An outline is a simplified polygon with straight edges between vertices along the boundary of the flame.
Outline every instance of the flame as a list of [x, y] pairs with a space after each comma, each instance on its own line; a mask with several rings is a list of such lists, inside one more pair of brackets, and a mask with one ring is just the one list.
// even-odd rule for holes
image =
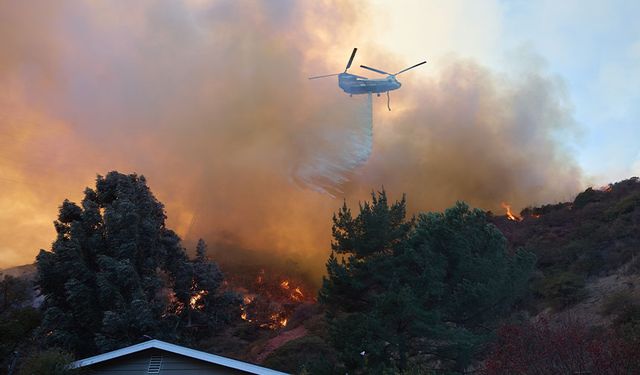
[[168, 304], [166, 309], [162, 316], [165, 317], [170, 314], [180, 315], [183, 311], [185, 307], [185, 305], [179, 301], [178, 300], [174, 292], [172, 290], [168, 295]]
[[240, 314], [241, 319], [250, 322], [252, 322], [252, 320], [248, 318], [247, 307], [255, 298], [255, 295], [244, 295], [243, 298], [243, 303], [240, 308], [241, 312], [241, 316]]
[[296, 287], [293, 292], [290, 296], [293, 301], [301, 301], [303, 298], [304, 300], [304, 294], [299, 287]]
[[197, 303], [202, 299], [202, 297], [208, 294], [209, 293], [205, 290], [200, 290], [190, 298], [190, 302], [189, 304], [192, 310], [193, 309], [200, 309], [203, 307]]
[[516, 221], [521, 221], [522, 219], [521, 217], [514, 215], [511, 211], [511, 207], [509, 204], [502, 202], [501, 205], [506, 211], [506, 215], [509, 220]]
[[607, 192], [607, 193], [612, 191], [612, 185], [610, 184], [603, 186], [599, 188], [600, 191]]
[[[283, 275], [271, 275], [262, 268], [257, 274], [251, 275], [248, 279], [251, 285], [247, 288], [239, 285], [235, 290], [242, 294], [242, 302], [238, 316], [245, 322], [251, 323], [257, 327], [273, 330], [277, 330], [287, 326], [290, 318], [296, 306], [305, 301], [314, 299], [307, 296], [306, 288], [302, 281]], [[233, 286], [238, 281], [230, 280], [229, 285]]]

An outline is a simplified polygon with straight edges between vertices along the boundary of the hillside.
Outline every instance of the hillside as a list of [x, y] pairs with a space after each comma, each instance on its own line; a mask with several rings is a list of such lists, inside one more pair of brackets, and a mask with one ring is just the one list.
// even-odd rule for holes
[[[640, 249], [640, 179], [632, 178], [597, 189], [589, 188], [577, 195], [574, 201], [526, 208], [518, 216], [498, 215], [489, 212], [488, 217], [505, 236], [512, 251], [522, 247], [534, 253], [537, 258], [536, 270], [530, 284], [530, 294], [512, 310], [514, 317], [544, 317], [555, 323], [574, 319], [589, 327], [634, 327], [640, 320], [640, 259], [637, 255]], [[266, 365], [286, 371], [296, 371], [304, 366], [328, 366], [336, 362], [336, 354], [329, 344], [328, 331], [322, 306], [317, 304], [314, 290], [301, 275], [264, 267], [224, 268], [227, 289], [240, 293], [244, 298], [241, 320], [218, 336], [203, 340], [198, 345], [201, 349]], [[0, 271], [0, 279], [6, 275], [33, 280], [35, 269], [34, 265], [26, 265]], [[42, 301], [36, 297], [32, 305], [39, 305]]]
[[[508, 239], [512, 247], [526, 246], [537, 254], [539, 267], [546, 272], [567, 271], [586, 276], [602, 276], [632, 261], [640, 246], [640, 179], [632, 178], [598, 189], [589, 188], [576, 196], [575, 201], [524, 209], [521, 213], [521, 221], [499, 219], [494, 221]], [[640, 269], [635, 261], [632, 269]]]
[[504, 216], [494, 216], [492, 220], [505, 235], [511, 248], [525, 247], [536, 254], [539, 273], [531, 284], [534, 294], [544, 307], [553, 307], [558, 310], [580, 303], [572, 309], [578, 315], [584, 315], [587, 320], [599, 320], [592, 314], [585, 314], [584, 310], [593, 310], [588, 306], [597, 305], [608, 295], [629, 290], [631, 295], [637, 295], [634, 290], [640, 269], [640, 181], [635, 177], [597, 189], [589, 188], [577, 195], [574, 201], [526, 208], [514, 220]]

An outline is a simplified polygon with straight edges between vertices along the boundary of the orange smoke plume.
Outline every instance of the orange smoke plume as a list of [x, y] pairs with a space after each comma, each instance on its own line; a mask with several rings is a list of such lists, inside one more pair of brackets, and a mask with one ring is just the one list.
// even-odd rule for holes
[[[388, 114], [383, 102], [376, 101], [373, 130], [359, 123], [360, 98], [345, 96], [331, 79], [310, 84], [306, 76], [342, 70], [355, 41], [366, 32], [368, 19], [361, 4], [338, 1], [281, 3], [240, 1], [202, 2], [76, 2], [75, 6], [39, 4], [48, 10], [35, 12], [21, 1], [0, 2], [0, 62], [0, 136], [0, 268], [31, 262], [40, 248], [48, 248], [55, 235], [52, 224], [63, 198], [80, 199], [84, 187], [93, 185], [95, 174], [114, 170], [145, 175], [152, 191], [167, 206], [168, 224], [184, 238], [188, 247], [201, 236], [208, 242], [213, 260], [230, 264], [277, 264], [320, 279], [330, 249], [331, 215], [342, 203], [366, 200], [371, 190], [384, 185], [392, 197], [406, 192], [411, 211], [441, 210], [462, 199], [482, 209], [498, 209], [501, 197], [509, 196], [514, 206], [557, 200], [579, 190], [581, 172], [560, 147], [552, 132], [572, 127], [571, 110], [556, 79], [535, 66], [516, 77], [500, 75], [472, 61], [442, 60], [437, 73], [415, 72], [411, 82], [393, 96], [399, 108]], [[398, 57], [373, 45], [363, 48], [382, 66], [400, 66]], [[366, 55], [358, 55], [356, 64], [365, 63]], [[373, 145], [362, 140], [372, 136]]]

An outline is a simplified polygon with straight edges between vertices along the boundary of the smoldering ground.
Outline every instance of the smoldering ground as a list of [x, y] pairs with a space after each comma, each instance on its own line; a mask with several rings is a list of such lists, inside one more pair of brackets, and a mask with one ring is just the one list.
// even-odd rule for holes
[[[555, 135], [574, 125], [560, 82], [535, 66], [516, 78], [495, 73], [475, 62], [451, 58], [438, 69], [412, 73], [401, 90], [392, 94], [394, 112], [388, 113], [383, 102], [376, 100], [373, 126], [362, 118], [367, 106], [362, 97], [349, 97], [337, 89], [335, 81], [307, 82], [306, 76], [341, 71], [352, 47], [366, 25], [366, 6], [341, 2], [160, 1], [87, 3], [65, 2], [57, 8], [42, 8], [45, 16], [16, 2], [0, 2], [4, 40], [0, 47], [0, 79], [6, 89], [0, 100], [3, 114], [0, 118], [2, 180], [0, 228], [2, 267], [31, 261], [39, 248], [51, 243], [56, 208], [64, 198], [79, 199], [83, 187], [91, 185], [95, 174], [115, 170], [144, 174], [157, 197], [166, 204], [169, 224], [190, 242], [203, 236], [221, 261], [249, 261], [296, 265], [314, 277], [321, 273], [329, 250], [331, 215], [345, 199], [352, 205], [383, 185], [394, 199], [406, 191], [412, 211], [441, 209], [460, 199], [482, 208], [499, 210], [502, 200], [517, 206], [563, 199], [579, 189], [581, 174]], [[403, 61], [370, 43], [367, 47], [382, 67]]]

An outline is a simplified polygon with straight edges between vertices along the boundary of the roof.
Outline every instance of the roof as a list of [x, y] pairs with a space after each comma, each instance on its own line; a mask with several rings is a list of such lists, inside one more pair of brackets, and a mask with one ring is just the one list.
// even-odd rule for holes
[[216, 355], [153, 339], [145, 342], [98, 355], [73, 362], [70, 366], [72, 368], [79, 368], [99, 363], [145, 350], [154, 348], [181, 355], [206, 362], [246, 372], [251, 374], [268, 375], [288, 375], [285, 373], [273, 370], [245, 362]]

